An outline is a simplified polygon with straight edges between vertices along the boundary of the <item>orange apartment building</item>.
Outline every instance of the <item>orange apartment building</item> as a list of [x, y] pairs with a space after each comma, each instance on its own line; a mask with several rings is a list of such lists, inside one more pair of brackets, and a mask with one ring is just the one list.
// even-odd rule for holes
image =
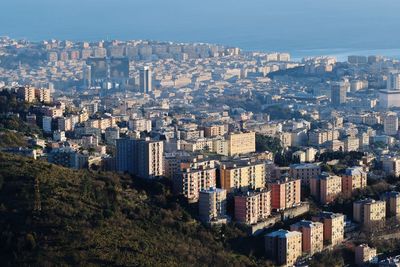
[[220, 181], [221, 188], [225, 189], [229, 192], [237, 190], [255, 190], [260, 189], [265, 187], [265, 164], [261, 162], [238, 161], [234, 163], [222, 163], [219, 169]]
[[272, 200], [271, 203], [272, 209], [277, 210], [282, 210], [296, 206], [301, 203], [301, 183], [300, 179], [292, 179], [285, 177], [281, 179], [268, 184], [271, 191], [271, 196]]

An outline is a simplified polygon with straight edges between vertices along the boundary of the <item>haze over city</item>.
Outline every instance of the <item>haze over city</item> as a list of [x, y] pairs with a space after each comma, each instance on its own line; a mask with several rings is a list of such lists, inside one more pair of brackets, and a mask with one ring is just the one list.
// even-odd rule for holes
[[128, 1], [124, 0], [109, 1], [105, 0], [62, 0], [58, 1], [46, 0], [27, 1], [23, 0], [3, 0], [1, 4], [0, 34], [33, 40], [48, 39], [52, 38], [78, 40], [124, 39], [147, 39], [163, 41], [190, 42], [206, 42], [237, 46], [247, 50], [276, 51], [286, 51], [292, 53], [295, 58], [310, 55], [344, 55], [362, 51], [374, 50], [388, 56], [397, 56], [395, 50], [400, 42], [400, 37], [396, 32], [400, 26], [398, 15], [400, 2], [395, 0], [338, 0], [334, 1], [304, 0], [297, 1], [289, 0], [272, 1], [268, 0], [205, 0], [201, 1], [169, 0]]

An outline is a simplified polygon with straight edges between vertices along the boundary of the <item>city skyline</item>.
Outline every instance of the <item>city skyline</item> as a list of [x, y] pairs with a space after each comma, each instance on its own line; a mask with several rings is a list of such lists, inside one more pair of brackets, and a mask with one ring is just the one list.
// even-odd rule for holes
[[330, 266], [400, 266], [400, 72], [398, 0], [371, 1], [269, 0], [170, 1], [104, 0], [3, 0], [0, 17], [0, 175], [0, 261], [5, 266], [279, 266], [283, 267]]
[[[9, 16], [15, 12], [4, 12], [0, 18], [0, 35], [36, 40], [53, 38], [60, 39], [84, 40], [119, 39], [142, 39], [183, 42], [203, 42], [237, 46], [245, 50], [278, 51], [290, 52], [295, 58], [305, 56], [362, 54], [368, 50], [372, 54], [380, 54], [388, 56], [398, 56], [396, 49], [400, 40], [393, 32], [400, 26], [395, 11], [400, 7], [400, 3], [394, 0], [374, 1], [348, 1], [340, 0], [333, 3], [314, 0], [307, 0], [292, 2], [288, 0], [280, 1], [263, 1], [257, 0], [232, 2], [225, 0], [214, 3], [209, 0], [203, 1], [201, 5], [179, 0], [167, 1], [93, 1], [58, 1], [40, 0], [33, 3], [24, 0], [10, 1], [3, 2], [4, 10], [15, 10], [20, 16]], [[25, 26], [30, 25], [28, 32]]]

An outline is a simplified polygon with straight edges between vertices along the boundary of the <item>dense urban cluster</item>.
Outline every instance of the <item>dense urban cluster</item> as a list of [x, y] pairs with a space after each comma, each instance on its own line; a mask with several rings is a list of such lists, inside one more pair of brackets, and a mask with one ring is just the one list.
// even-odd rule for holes
[[157, 180], [166, 178], [171, 181], [174, 194], [181, 196], [198, 210], [197, 219], [211, 227], [222, 224], [236, 223], [245, 228], [249, 235], [264, 235], [264, 255], [278, 265], [305, 266], [313, 261], [313, 256], [332, 250], [351, 250], [357, 265], [397, 266], [400, 262], [394, 251], [385, 250], [383, 243], [399, 239], [400, 195], [399, 115], [400, 109], [400, 63], [396, 60], [379, 56], [349, 56], [347, 62], [338, 62], [336, 58], [323, 56], [292, 60], [288, 53], [243, 52], [238, 48], [207, 44], [187, 44], [146, 41], [125, 41], [77, 42], [56, 40], [32, 42], [1, 37], [0, 42], [0, 133], [2, 150], [74, 169], [89, 169], [129, 174], [135, 179]]

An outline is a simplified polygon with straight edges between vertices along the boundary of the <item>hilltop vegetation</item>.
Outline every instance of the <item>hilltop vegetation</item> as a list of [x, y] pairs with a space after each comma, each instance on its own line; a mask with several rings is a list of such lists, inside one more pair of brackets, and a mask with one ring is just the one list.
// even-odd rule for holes
[[179, 199], [172, 196], [167, 182], [149, 182], [109, 173], [95, 173], [87, 171], [74, 171], [43, 162], [0, 153], [0, 260], [3, 266], [24, 266], [74, 265], [91, 266], [95, 265], [144, 266], [188, 266], [192, 265], [249, 266], [259, 264], [250, 254], [241, 253], [234, 249], [243, 245], [246, 239], [245, 234], [233, 226], [225, 226], [221, 228], [207, 229], [196, 221], [192, 217], [181, 205]]

